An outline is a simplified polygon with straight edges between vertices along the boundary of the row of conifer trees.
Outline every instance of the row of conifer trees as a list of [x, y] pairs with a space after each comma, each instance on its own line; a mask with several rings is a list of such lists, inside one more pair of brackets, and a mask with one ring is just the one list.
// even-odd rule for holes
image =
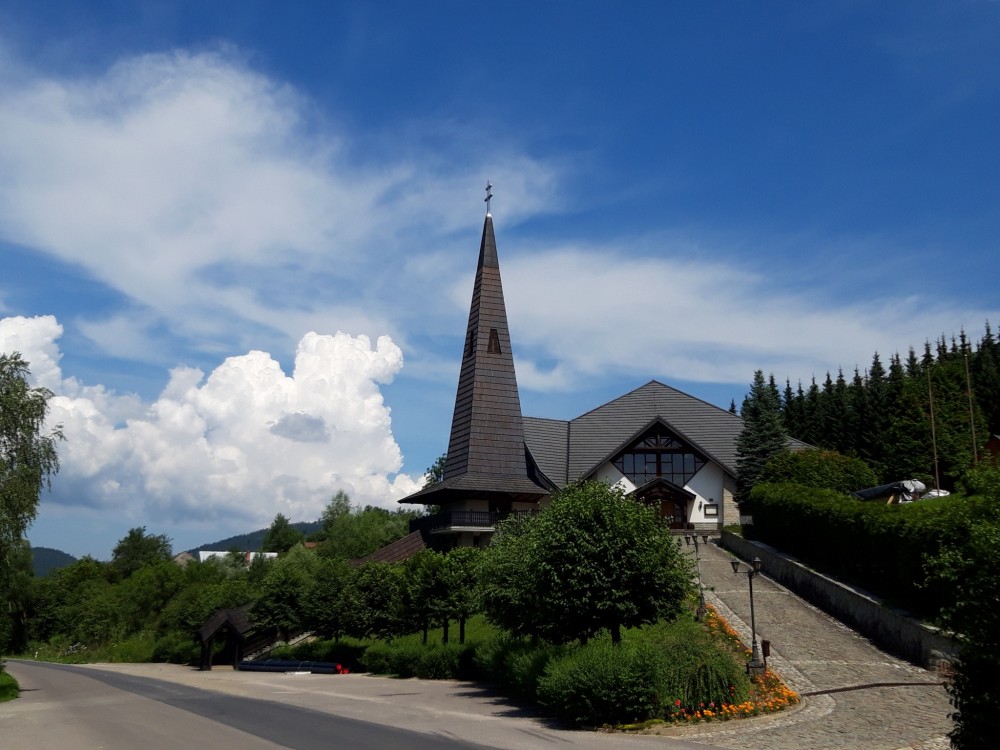
[[744, 417], [761, 417], [790, 438], [866, 460], [883, 482], [914, 478], [951, 490], [964, 471], [984, 457], [989, 436], [1000, 433], [1000, 346], [987, 321], [984, 335], [974, 344], [963, 330], [959, 336], [926, 343], [921, 357], [911, 348], [905, 358], [893, 353], [886, 367], [877, 351], [864, 372], [857, 368], [849, 379], [841, 368], [834, 377], [829, 371], [821, 384], [814, 377], [807, 386], [800, 382], [794, 387], [787, 378], [782, 392], [773, 375], [765, 382], [759, 373], [741, 409]]

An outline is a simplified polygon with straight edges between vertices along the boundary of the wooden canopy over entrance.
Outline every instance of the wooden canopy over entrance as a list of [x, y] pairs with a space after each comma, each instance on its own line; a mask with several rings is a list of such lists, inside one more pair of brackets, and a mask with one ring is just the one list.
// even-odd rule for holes
[[661, 516], [669, 525], [670, 529], [683, 529], [688, 527], [689, 504], [697, 498], [695, 494], [662, 478], [658, 477], [633, 491], [631, 496], [640, 503], [656, 508]]

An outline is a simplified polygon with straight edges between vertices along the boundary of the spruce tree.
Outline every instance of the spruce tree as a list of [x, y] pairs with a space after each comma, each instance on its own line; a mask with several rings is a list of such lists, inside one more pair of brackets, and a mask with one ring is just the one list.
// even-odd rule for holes
[[784, 422], [788, 435], [800, 439], [804, 431], [803, 408], [801, 396], [801, 382], [799, 386], [798, 396], [793, 391], [789, 379], [786, 378], [786, 384], [782, 400], [782, 407]]
[[820, 391], [815, 378], [813, 377], [805, 397], [804, 416], [805, 430], [800, 439], [809, 444], [820, 447], [827, 447], [822, 441], [822, 407]]
[[881, 475], [884, 471], [884, 459], [886, 435], [889, 427], [889, 411], [890, 407], [885, 369], [876, 351], [864, 385], [865, 389], [868, 412], [866, 421], [859, 425], [861, 441], [861, 456]]
[[843, 380], [842, 371], [839, 371], [837, 382], [833, 381], [828, 371], [822, 389], [819, 394], [818, 433], [816, 441], [812, 443], [816, 446], [834, 450], [845, 455], [854, 454], [854, 443], [857, 433], [857, 426], [854, 422], [852, 412], [847, 401], [846, 385]]
[[737, 484], [736, 499], [738, 503], [745, 503], [764, 466], [770, 458], [786, 448], [786, 437], [781, 410], [780, 397], [772, 376], [769, 382], [765, 381], [762, 371], [757, 369], [750, 391], [743, 402], [741, 412], [744, 425], [737, 439]]
[[882, 471], [880, 481], [885, 482], [907, 479], [919, 479], [931, 486], [932, 482], [933, 462], [930, 423], [927, 405], [927, 388], [923, 376], [908, 377], [897, 357], [891, 362], [887, 384], [889, 400], [889, 422], [885, 436]]
[[987, 320], [984, 335], [970, 363], [974, 396], [986, 422], [990, 434], [1000, 433], [1000, 351], [992, 333], [990, 325]]

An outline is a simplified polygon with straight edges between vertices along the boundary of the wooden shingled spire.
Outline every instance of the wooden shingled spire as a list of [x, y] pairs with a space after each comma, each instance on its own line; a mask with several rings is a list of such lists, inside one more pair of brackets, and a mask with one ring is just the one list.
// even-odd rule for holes
[[[491, 213], [488, 209], [484, 223], [467, 329], [443, 480], [401, 500], [405, 503], [448, 504], [469, 499], [496, 499], [534, 502], [547, 495], [552, 488], [541, 484], [527, 455], [520, 404]], [[487, 207], [493, 194], [487, 186]]]
[[492, 217], [487, 213], [484, 223], [447, 456], [444, 480], [464, 474], [495, 477], [526, 476], [526, 467], [522, 418], [496, 247]]

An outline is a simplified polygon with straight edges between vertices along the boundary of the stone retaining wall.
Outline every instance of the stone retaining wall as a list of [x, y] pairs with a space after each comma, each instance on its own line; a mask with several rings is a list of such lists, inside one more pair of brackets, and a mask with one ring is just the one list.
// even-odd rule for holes
[[763, 562], [762, 572], [798, 595], [872, 640], [879, 646], [912, 662], [928, 668], [942, 667], [953, 660], [957, 650], [953, 641], [941, 634], [939, 630], [883, 604], [877, 597], [812, 570], [798, 560], [760, 542], [746, 540], [728, 531], [723, 531], [721, 539], [723, 547], [745, 560], [758, 556]]

